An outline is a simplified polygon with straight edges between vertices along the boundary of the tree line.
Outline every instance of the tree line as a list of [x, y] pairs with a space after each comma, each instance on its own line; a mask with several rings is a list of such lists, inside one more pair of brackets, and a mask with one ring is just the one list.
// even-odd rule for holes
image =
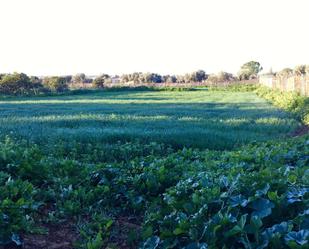
[[[50, 93], [55, 92], [63, 92], [69, 90], [69, 85], [80, 84], [91, 84], [95, 88], [102, 88], [106, 85], [112, 83], [127, 83], [129, 82], [134, 84], [157, 83], [193, 83], [197, 82], [214, 83], [242, 80], [248, 80], [257, 78], [258, 74], [262, 69], [260, 63], [255, 61], [250, 61], [242, 65], [237, 75], [226, 72], [220, 72], [216, 74], [208, 74], [203, 70], [199, 70], [181, 75], [161, 75], [157, 73], [148, 73], [136, 72], [129, 74], [124, 74], [120, 76], [112, 76], [108, 74], [102, 74], [93, 79], [88, 77], [83, 73], [75, 75], [43, 77], [29, 76], [23, 73], [4, 74], [0, 74], [0, 93], [4, 94], [21, 95], [33, 95]], [[309, 74], [309, 66], [303, 65], [296, 67], [294, 70], [290, 69], [285, 69], [277, 73], [280, 74]]]
[[309, 65], [298, 65], [293, 69], [289, 68], [285, 68], [280, 71], [276, 73], [270, 72], [272, 74], [278, 76], [287, 77], [295, 75], [297, 76], [304, 75], [309, 75]]

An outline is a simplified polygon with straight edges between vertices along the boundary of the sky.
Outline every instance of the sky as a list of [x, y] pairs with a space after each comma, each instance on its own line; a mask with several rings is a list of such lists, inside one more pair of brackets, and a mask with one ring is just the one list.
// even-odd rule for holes
[[181, 74], [201, 69], [209, 73], [224, 71], [236, 73], [242, 64], [251, 60], [259, 61], [266, 71], [272, 67], [275, 72], [285, 67], [293, 67], [299, 64], [309, 64], [309, 0], [304, 0], [0, 0], [0, 73], [24, 72], [30, 75], [64, 75], [82, 73], [97, 75], [102, 73], [117, 74], [135, 72], [154, 72], [164, 74]]

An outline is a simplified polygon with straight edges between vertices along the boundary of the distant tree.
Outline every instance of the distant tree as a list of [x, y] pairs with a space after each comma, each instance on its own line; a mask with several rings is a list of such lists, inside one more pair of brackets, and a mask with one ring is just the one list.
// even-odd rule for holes
[[86, 77], [84, 81], [82, 82], [88, 84], [93, 83], [93, 79], [89, 78]]
[[42, 79], [40, 79], [40, 78], [35, 76], [31, 76], [30, 78], [30, 82], [35, 85], [40, 84], [38, 85], [42, 85]]
[[72, 81], [75, 83], [84, 83], [84, 82], [86, 79], [86, 75], [83, 73], [79, 73], [81, 74], [75, 74], [77, 75], [73, 76]]
[[305, 71], [308, 76], [309, 74], [309, 65], [306, 65]]
[[128, 82], [132, 82], [136, 84], [153, 83], [159, 83], [163, 82], [163, 78], [160, 74], [154, 73], [147, 73], [135, 72], [131, 74], [123, 74], [120, 81], [125, 83]]
[[247, 80], [252, 78], [256, 78], [259, 72], [263, 69], [260, 64], [260, 63], [255, 61], [251, 61], [242, 65], [240, 70], [238, 74], [241, 81], [242, 80]]
[[152, 73], [147, 72], [149, 73], [145, 73], [143, 76], [144, 83], [151, 83], [153, 79], [153, 77]]
[[183, 78], [184, 83], [189, 83], [195, 80], [194, 75], [189, 73], [186, 73]]
[[134, 72], [132, 76], [132, 80], [133, 82], [138, 84], [139, 83], [144, 83], [142, 82], [141, 81], [141, 77], [139, 77], [143, 74], [140, 72]]
[[151, 74], [149, 73], [140, 73], [139, 76], [138, 81], [139, 83], [143, 83], [150, 82], [151, 76]]
[[124, 74], [120, 76], [120, 82], [127, 83], [125, 82], [129, 82], [129, 75], [128, 74]]
[[193, 73], [193, 77], [191, 78], [193, 78], [195, 82], [201, 82], [207, 79], [207, 77], [206, 72], [202, 70], [199, 70]]
[[217, 74], [218, 81], [222, 82], [226, 81], [230, 81], [235, 80], [235, 78], [233, 74], [222, 71]]
[[72, 82], [73, 76], [71, 75], [67, 75], [65, 76], [64, 77], [67, 84], [68, 84]]
[[207, 82], [210, 83], [217, 83], [218, 82], [218, 78], [216, 74], [210, 74], [208, 77]]
[[166, 75], [162, 77], [163, 82], [168, 83], [176, 83], [177, 81], [177, 77], [174, 75]]
[[156, 83], [162, 83], [163, 81], [162, 76], [160, 74], [154, 73], [151, 75], [151, 82]]
[[34, 95], [37, 95], [39, 93], [46, 93], [48, 90], [45, 88], [44, 88], [42, 79], [38, 77], [34, 76], [32, 76], [31, 75], [30, 80], [32, 87], [32, 91]]
[[208, 76], [205, 71], [201, 70], [199, 70], [191, 73], [187, 73], [183, 75], [178, 75], [176, 78], [178, 83], [186, 83], [201, 82], [205, 81], [208, 77]]
[[11, 74], [7, 74], [1, 77], [0, 88], [1, 93], [10, 94], [21, 95], [30, 93], [34, 87], [30, 79], [26, 74], [22, 73], [15, 73]]
[[106, 82], [107, 84], [107, 81], [111, 80], [111, 77], [107, 74], [103, 74], [98, 77], [94, 79], [93, 84], [96, 88], [103, 88], [105, 84]]
[[283, 69], [277, 73], [278, 76], [287, 77], [293, 75], [293, 70], [289, 68], [285, 68]]
[[63, 92], [67, 90], [68, 88], [68, 86], [65, 77], [62, 77], [55, 76], [51, 77], [48, 77], [44, 78], [43, 83], [43, 85], [49, 89], [50, 90], [54, 92]]
[[177, 75], [177, 83], [185, 83], [185, 76], [183, 75]]
[[302, 75], [306, 74], [306, 65], [299, 65], [295, 67], [294, 70], [294, 74], [300, 76], [298, 75]]
[[207, 81], [213, 83], [225, 82], [235, 80], [235, 78], [233, 74], [221, 71], [217, 74], [213, 74], [209, 76]]

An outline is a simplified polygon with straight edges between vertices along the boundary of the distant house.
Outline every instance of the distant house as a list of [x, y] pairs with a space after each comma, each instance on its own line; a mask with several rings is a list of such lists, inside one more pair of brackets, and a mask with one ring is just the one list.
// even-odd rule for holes
[[96, 75], [87, 75], [87, 79], [88, 78], [93, 80], [99, 76]]
[[118, 76], [112, 76], [111, 79], [113, 84], [121, 83], [120, 82], [120, 77]]

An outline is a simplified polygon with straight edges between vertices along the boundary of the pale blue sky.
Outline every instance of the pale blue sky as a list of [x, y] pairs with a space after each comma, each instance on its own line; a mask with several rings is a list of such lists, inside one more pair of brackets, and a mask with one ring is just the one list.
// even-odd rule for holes
[[82, 72], [89, 74], [98, 74], [102, 73], [119, 74], [137, 71], [179, 74], [199, 69], [203, 69], [210, 73], [222, 70], [236, 73], [242, 63], [251, 60], [257, 60], [267, 69], [272, 66], [275, 70], [304, 63], [309, 65], [309, 36], [308, 32], [309, 16], [309, 0], [0, 0], [0, 7], [0, 72], [23, 72], [34, 75], [71, 74]]

